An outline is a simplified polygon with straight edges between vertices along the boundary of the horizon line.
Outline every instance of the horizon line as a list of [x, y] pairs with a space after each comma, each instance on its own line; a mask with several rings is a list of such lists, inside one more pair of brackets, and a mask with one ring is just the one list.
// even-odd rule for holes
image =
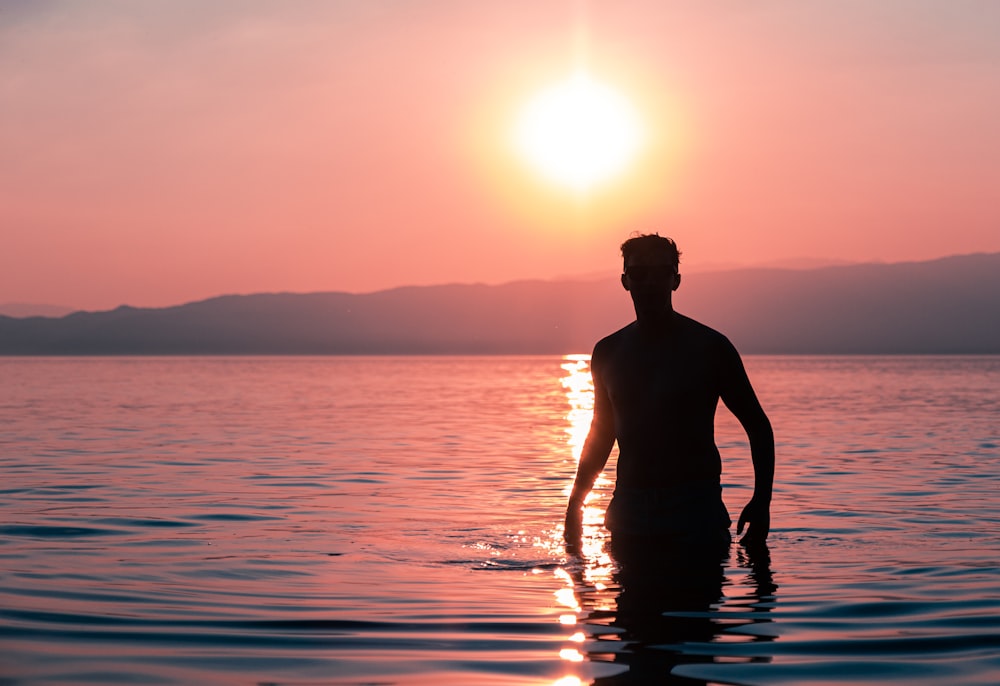
[[[435, 288], [461, 286], [480, 286], [497, 287], [528, 282], [595, 281], [617, 274], [617, 267], [613, 270], [557, 275], [553, 277], [529, 277], [498, 281], [457, 281], [420, 284], [404, 284], [371, 290], [353, 291], [335, 289], [302, 291], [285, 290], [238, 292], [224, 292], [170, 304], [158, 305], [134, 305], [124, 302], [112, 307], [82, 308], [46, 303], [35, 303], [16, 301], [0, 303], [0, 316], [20, 319], [36, 317], [59, 318], [78, 313], [108, 312], [120, 309], [159, 310], [182, 306], [221, 298], [272, 295], [295, 295], [338, 294], [364, 296], [404, 289]], [[836, 258], [789, 258], [753, 264], [740, 263], [707, 263], [686, 273], [713, 273], [752, 270], [812, 271], [869, 265], [884, 266], [924, 263], [956, 258], [979, 256], [1000, 255], [1000, 251], [978, 251], [967, 253], [959, 253], [924, 259], [912, 259], [893, 261], [877, 259], [854, 261]], [[5, 314], [9, 308], [37, 311], [48, 310], [59, 314]]]

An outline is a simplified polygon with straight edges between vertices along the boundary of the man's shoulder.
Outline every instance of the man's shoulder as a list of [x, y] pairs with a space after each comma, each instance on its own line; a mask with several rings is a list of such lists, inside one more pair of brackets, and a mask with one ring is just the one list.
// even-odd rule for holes
[[608, 352], [618, 346], [629, 336], [629, 332], [637, 325], [634, 321], [632, 323], [606, 336], [598, 341], [595, 346], [594, 351], [595, 356], [601, 352]]
[[732, 344], [728, 338], [722, 333], [696, 320], [681, 314], [675, 313], [682, 328], [686, 335], [692, 338], [697, 339], [700, 344], [712, 346], [720, 346], [726, 348], [733, 348]]
[[675, 312], [676, 321], [687, 331], [693, 333], [720, 338], [726, 338], [723, 334], [715, 329], [692, 318], [677, 312]]

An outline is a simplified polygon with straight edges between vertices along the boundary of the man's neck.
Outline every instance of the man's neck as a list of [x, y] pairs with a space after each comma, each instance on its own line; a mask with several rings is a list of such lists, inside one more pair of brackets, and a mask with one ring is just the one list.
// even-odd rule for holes
[[668, 333], [673, 328], [673, 324], [675, 320], [675, 313], [669, 302], [665, 307], [654, 312], [647, 312], [636, 309], [636, 319], [637, 325], [640, 331], [655, 334], [661, 334]]

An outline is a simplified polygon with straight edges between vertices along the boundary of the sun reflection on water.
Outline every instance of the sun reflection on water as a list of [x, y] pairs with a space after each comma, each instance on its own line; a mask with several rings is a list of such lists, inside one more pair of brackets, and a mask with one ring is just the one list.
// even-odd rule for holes
[[[607, 550], [608, 533], [604, 526], [604, 511], [613, 485], [613, 476], [601, 474], [596, 481], [593, 489], [586, 499], [583, 514], [582, 546], [567, 561], [565, 565], [554, 570], [554, 575], [564, 584], [552, 594], [559, 610], [558, 620], [561, 625], [573, 632], [566, 636], [567, 645], [559, 651], [559, 659], [574, 665], [586, 662], [586, 654], [580, 647], [586, 640], [586, 634], [580, 630], [580, 622], [592, 613], [613, 610], [615, 593], [607, 591], [614, 588], [614, 564]], [[593, 416], [594, 400], [594, 388], [590, 368], [590, 355], [577, 354], [563, 356], [561, 368], [566, 374], [559, 379], [569, 406], [566, 416], [567, 445], [575, 463], [579, 462]], [[590, 680], [583, 681], [579, 675], [569, 674], [555, 682], [554, 686], [577, 686]], [[550, 549], [564, 549], [561, 530], [554, 531], [551, 539], [540, 544]], [[568, 499], [573, 483], [568, 480], [563, 490], [564, 497]]]
[[569, 422], [566, 432], [570, 435], [568, 441], [575, 459], [579, 460], [593, 415], [594, 399], [594, 388], [589, 366], [590, 355], [575, 354], [564, 356], [561, 368], [568, 373], [559, 380], [564, 389], [571, 408], [566, 418]]
[[[606, 497], [612, 489], [612, 479], [603, 472], [596, 480], [593, 490], [586, 498], [583, 515], [583, 535], [580, 556], [586, 563], [581, 579], [589, 586], [601, 591], [610, 583], [614, 565], [606, 550], [607, 532], [603, 524]], [[564, 356], [561, 368], [567, 373], [559, 380], [571, 408], [565, 417], [569, 424], [565, 430], [568, 436], [567, 442], [578, 464], [593, 416], [594, 400], [594, 387], [590, 367], [590, 354], [572, 354]], [[567, 483], [563, 494], [568, 498], [572, 487], [572, 483]]]

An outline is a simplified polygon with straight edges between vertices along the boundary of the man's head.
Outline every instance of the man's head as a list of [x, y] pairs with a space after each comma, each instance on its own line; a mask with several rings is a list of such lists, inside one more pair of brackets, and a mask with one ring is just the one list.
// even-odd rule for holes
[[627, 271], [631, 258], [642, 258], [643, 262], [651, 264], [658, 263], [672, 265], [676, 273], [679, 267], [680, 253], [674, 241], [667, 237], [662, 237], [657, 234], [641, 234], [635, 233], [620, 246], [625, 270]]
[[677, 289], [680, 283], [679, 265], [680, 253], [672, 239], [654, 234], [633, 235], [621, 245], [624, 268], [620, 283], [630, 293], [638, 316], [654, 316], [672, 309], [672, 292]]

